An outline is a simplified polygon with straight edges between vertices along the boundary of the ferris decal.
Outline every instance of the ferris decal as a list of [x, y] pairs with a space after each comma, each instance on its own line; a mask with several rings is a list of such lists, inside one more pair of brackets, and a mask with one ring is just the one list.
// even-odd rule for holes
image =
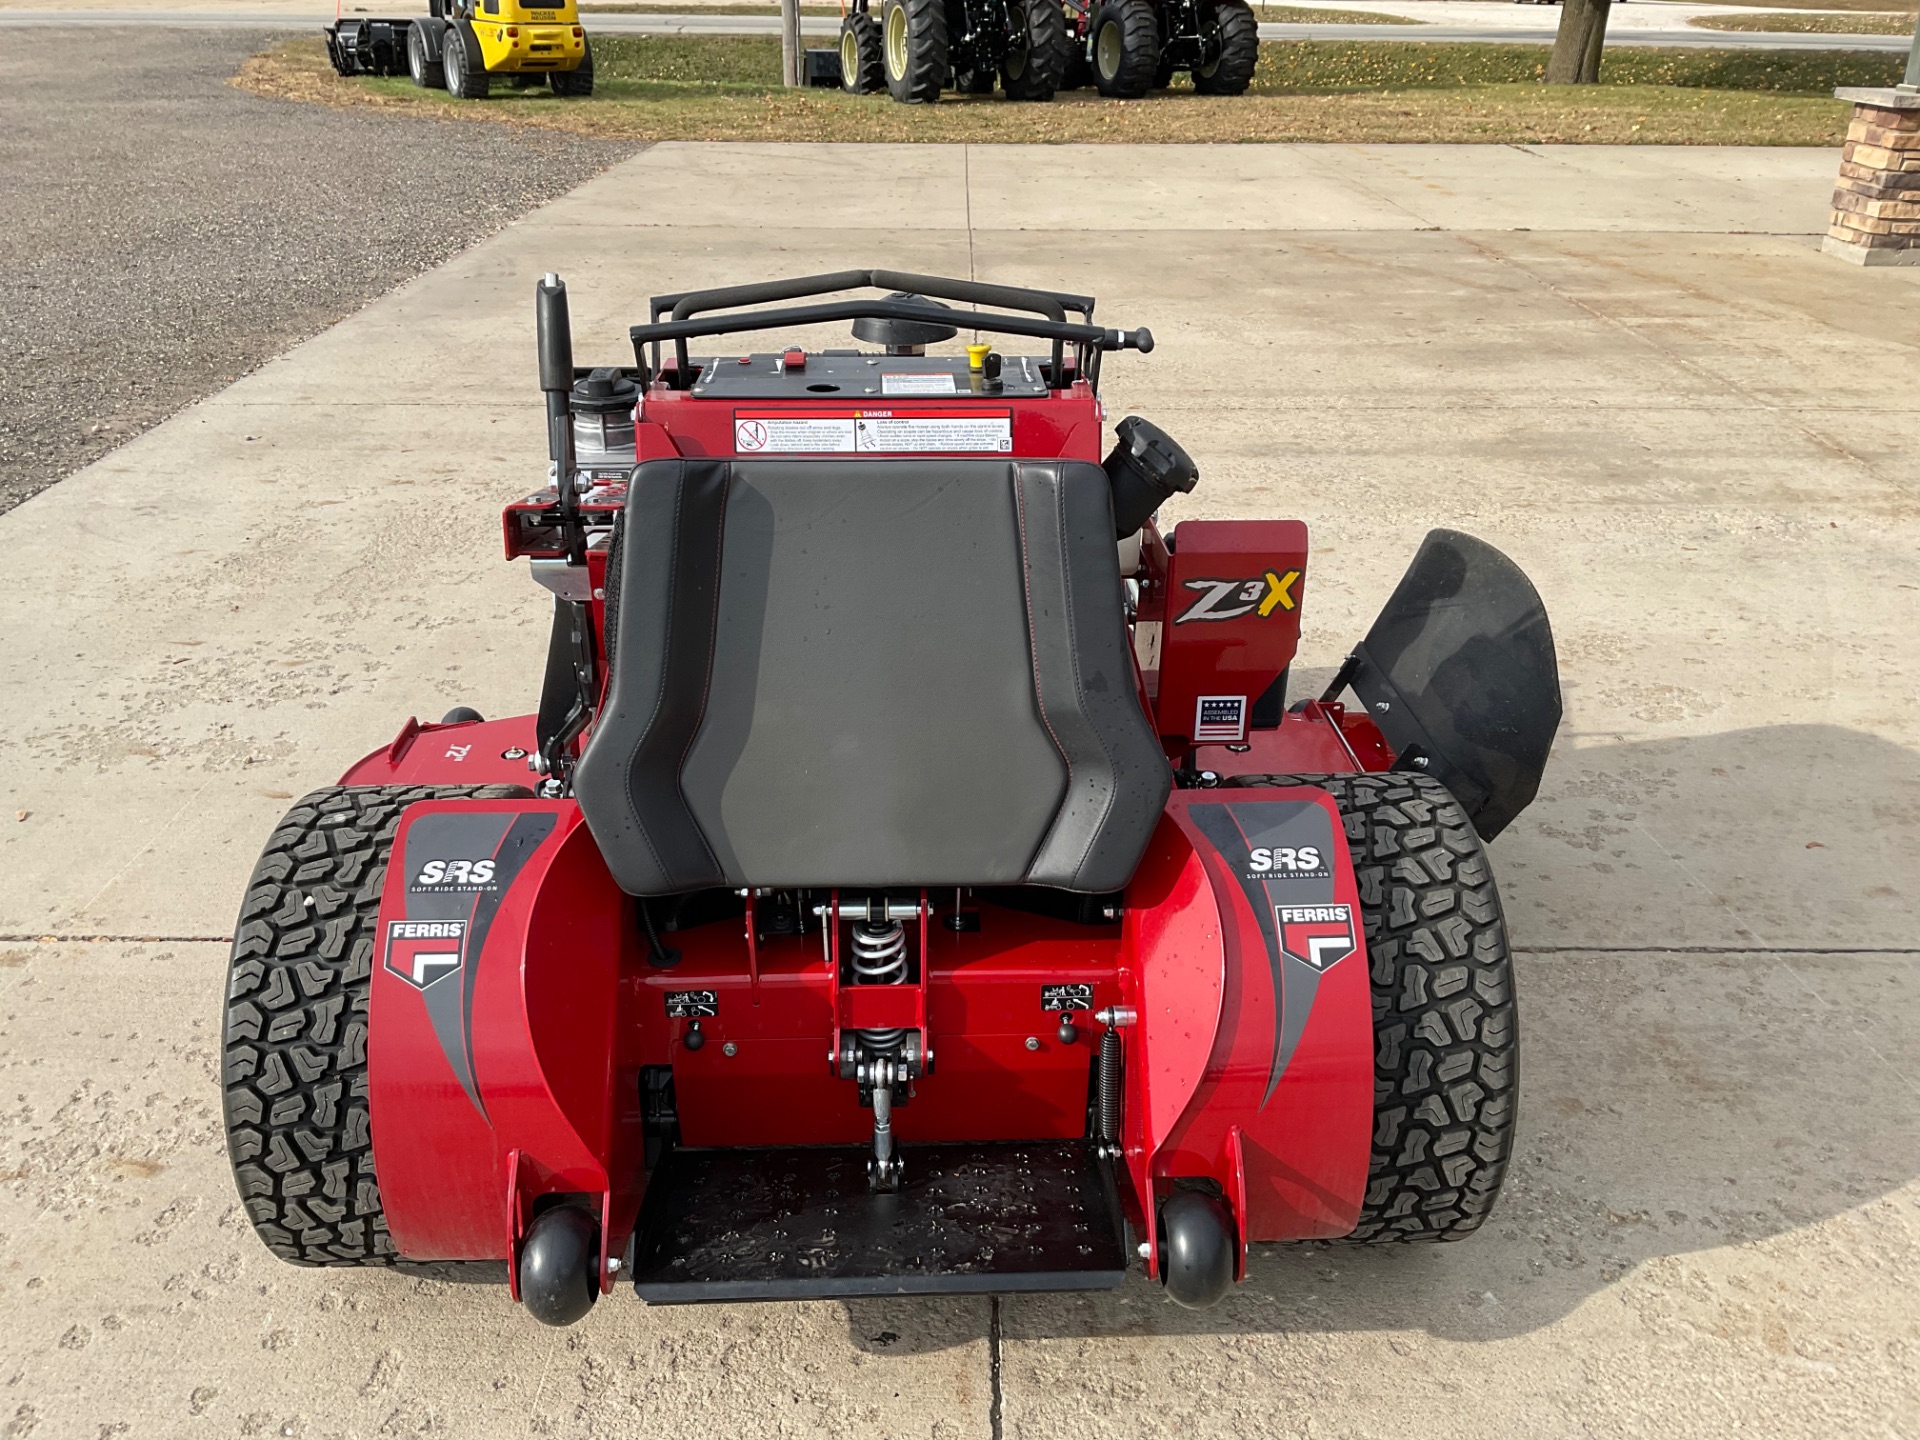
[[1333, 965], [1353, 952], [1356, 947], [1350, 906], [1343, 904], [1275, 906], [1281, 949], [1287, 955], [1323, 973]]
[[1193, 579], [1184, 582], [1184, 588], [1197, 592], [1198, 598], [1176, 618], [1175, 625], [1198, 621], [1228, 621], [1252, 614], [1265, 619], [1277, 609], [1290, 612], [1297, 608], [1298, 600], [1293, 592], [1302, 575], [1298, 569], [1290, 569], [1281, 574], [1269, 570], [1259, 577], [1248, 579]]
[[467, 928], [465, 921], [400, 921], [389, 922], [385, 960], [387, 970], [422, 991], [460, 970]]

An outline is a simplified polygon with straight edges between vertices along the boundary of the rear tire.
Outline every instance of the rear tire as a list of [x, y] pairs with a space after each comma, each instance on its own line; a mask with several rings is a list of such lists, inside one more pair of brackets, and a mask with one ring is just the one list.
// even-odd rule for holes
[[484, 56], [470, 22], [462, 20], [450, 25], [444, 35], [442, 62], [447, 91], [454, 99], [487, 99], [490, 92], [490, 77], [484, 66]]
[[894, 101], [912, 104], [937, 102], [951, 69], [945, 0], [886, 0], [881, 22], [885, 82]]
[[446, 83], [442, 61], [429, 59], [429, 41], [424, 26], [417, 21], [409, 25], [407, 41], [407, 53], [409, 73], [416, 87], [430, 89], [445, 89]]
[[854, 11], [843, 19], [840, 43], [842, 88], [850, 94], [874, 94], [887, 87], [879, 24], [865, 11]]
[[1010, 50], [1001, 67], [1001, 84], [1007, 100], [1050, 102], [1064, 75], [1067, 56], [1067, 34], [1065, 16], [1060, 0], [1026, 0], [1024, 7], [1024, 49]]
[[583, 41], [583, 55], [580, 65], [571, 71], [551, 71], [547, 80], [555, 96], [581, 98], [591, 97], [594, 91], [594, 67], [590, 38]]
[[259, 1237], [279, 1258], [304, 1266], [382, 1265], [398, 1258], [387, 1228], [373, 1163], [367, 1088], [367, 1010], [378, 912], [390, 848], [403, 810], [426, 799], [525, 797], [524, 787], [496, 785], [483, 787], [334, 787], [312, 793], [296, 804], [275, 829], [249, 882], [231, 955], [223, 1030], [221, 1078], [226, 1139], [240, 1197]]
[[1056, 92], [1069, 92], [1086, 88], [1094, 83], [1092, 67], [1087, 55], [1088, 43], [1086, 39], [1069, 31], [1066, 41], [1062, 78]]
[[1160, 42], [1156, 16], [1149, 0], [1107, 0], [1096, 9], [1091, 28], [1091, 56], [1095, 82], [1101, 94], [1111, 98], [1136, 99], [1147, 95], [1159, 66]]
[[1213, 65], [1192, 71], [1192, 81], [1197, 92], [1205, 94], [1236, 96], [1246, 93], [1257, 67], [1259, 43], [1257, 19], [1244, 0], [1220, 0], [1213, 6], [1209, 22], [1218, 44], [1218, 55]]
[[1310, 784], [1330, 792], [1339, 806], [1358, 881], [1372, 981], [1375, 1041], [1375, 1119], [1368, 1185], [1353, 1239], [1361, 1243], [1462, 1239], [1480, 1227], [1495, 1202], [1509, 1161], [1518, 1097], [1518, 1031], [1508, 939], [1488, 856], [1463, 809], [1439, 781], [1417, 774], [1393, 772], [1369, 775], [1232, 777], [1226, 786]]

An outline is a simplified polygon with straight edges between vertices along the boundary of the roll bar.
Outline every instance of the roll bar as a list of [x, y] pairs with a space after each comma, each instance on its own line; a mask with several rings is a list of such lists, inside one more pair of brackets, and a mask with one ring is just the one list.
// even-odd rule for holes
[[[691, 369], [686, 340], [696, 337], [866, 318], [917, 321], [1053, 340], [1053, 381], [1060, 382], [1066, 343], [1076, 345], [1076, 371], [1097, 383], [1099, 353], [1130, 348], [1146, 353], [1153, 348], [1152, 334], [1144, 328], [1129, 332], [1092, 325], [1093, 297], [876, 269], [850, 271], [652, 297], [650, 324], [632, 326], [630, 332], [638, 364], [648, 365], [644, 346], [653, 345], [652, 370], [659, 370], [659, 343], [672, 339], [680, 375]], [[742, 312], [733, 308], [823, 295], [861, 287], [879, 288], [934, 299], [1028, 311], [1038, 317], [956, 310], [925, 303], [880, 297]], [[1069, 310], [1083, 317], [1077, 322], [1066, 319]]]

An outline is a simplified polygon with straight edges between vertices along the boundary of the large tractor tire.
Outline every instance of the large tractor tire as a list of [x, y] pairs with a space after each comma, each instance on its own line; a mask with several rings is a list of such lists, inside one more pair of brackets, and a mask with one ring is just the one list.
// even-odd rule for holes
[[582, 98], [591, 97], [594, 87], [594, 69], [591, 43], [590, 38], [583, 42], [584, 50], [580, 65], [571, 71], [561, 71], [549, 72], [548, 82], [553, 93], [557, 96]]
[[443, 37], [443, 72], [448, 93], [455, 99], [487, 99], [490, 93], [491, 77], [485, 67], [483, 53], [470, 21], [460, 20], [449, 26]]
[[1227, 786], [1311, 784], [1332, 794], [1340, 810], [1358, 884], [1371, 972], [1375, 1041], [1375, 1117], [1368, 1185], [1353, 1240], [1366, 1243], [1454, 1240], [1478, 1230], [1494, 1204], [1508, 1165], [1517, 1108], [1518, 1034], [1511, 960], [1503, 914], [1486, 852], [1461, 806], [1439, 782], [1423, 775], [1394, 772], [1370, 775], [1233, 777]]
[[951, 67], [945, 0], [886, 0], [881, 19], [885, 81], [892, 98], [900, 103], [935, 103], [948, 80]]
[[1256, 71], [1259, 45], [1258, 23], [1246, 0], [1219, 0], [1202, 24], [1212, 32], [1217, 58], [1209, 65], [1193, 71], [1191, 78], [1196, 91], [1204, 94], [1237, 96], [1245, 93]]
[[1052, 99], [1064, 76], [1067, 58], [1067, 30], [1064, 11], [1058, 0], [1026, 0], [1023, 6], [1014, 8], [1024, 19], [1023, 46], [1011, 47], [1001, 67], [1001, 85], [1008, 100], [1044, 102]]
[[381, 1265], [395, 1260], [373, 1165], [367, 1087], [367, 1016], [378, 912], [388, 856], [403, 810], [426, 799], [525, 797], [522, 786], [482, 787], [336, 787], [311, 793], [289, 811], [267, 843], [243, 901], [230, 962], [223, 1032], [221, 1078], [228, 1149], [243, 1205], [263, 1243], [284, 1260], [306, 1266]]
[[1091, 57], [1095, 83], [1102, 94], [1111, 98], [1136, 99], [1148, 94], [1159, 66], [1160, 40], [1157, 20], [1150, 0], [1105, 0], [1095, 12], [1091, 29]]
[[842, 88], [850, 94], [874, 94], [887, 87], [879, 24], [865, 11], [853, 11], [844, 16], [840, 39]]
[[415, 85], [420, 88], [437, 89], [447, 88], [442, 59], [430, 58], [431, 42], [424, 25], [416, 21], [409, 25], [407, 40], [407, 53], [409, 73]]

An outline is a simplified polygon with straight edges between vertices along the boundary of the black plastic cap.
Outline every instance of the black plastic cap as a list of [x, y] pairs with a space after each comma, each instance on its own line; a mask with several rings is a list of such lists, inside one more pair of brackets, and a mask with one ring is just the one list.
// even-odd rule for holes
[[546, 1211], [535, 1220], [520, 1250], [519, 1285], [522, 1303], [537, 1320], [549, 1326], [568, 1326], [587, 1315], [599, 1293], [598, 1272], [599, 1258], [598, 1223], [590, 1213], [571, 1204]]
[[1117, 443], [1103, 463], [1111, 485], [1117, 538], [1124, 538], [1137, 532], [1172, 494], [1191, 492], [1198, 480], [1198, 469], [1186, 451], [1160, 428], [1138, 416], [1128, 416], [1116, 426]]
[[618, 368], [609, 366], [596, 368], [585, 377], [573, 383], [571, 407], [574, 412], [591, 414], [631, 412], [638, 402], [638, 386]]
[[573, 383], [572, 346], [566, 285], [555, 275], [549, 274], [539, 282], [536, 294], [537, 347], [539, 360], [540, 388], [547, 393], [570, 391]]
[[[922, 346], [952, 339], [957, 335], [957, 327], [936, 322], [882, 318], [861, 318], [853, 322], [852, 331], [854, 338], [870, 343], [892, 346]], [[905, 292], [898, 292], [886, 297], [892, 300], [910, 302], [933, 309], [946, 310], [952, 308], [941, 302]]]

